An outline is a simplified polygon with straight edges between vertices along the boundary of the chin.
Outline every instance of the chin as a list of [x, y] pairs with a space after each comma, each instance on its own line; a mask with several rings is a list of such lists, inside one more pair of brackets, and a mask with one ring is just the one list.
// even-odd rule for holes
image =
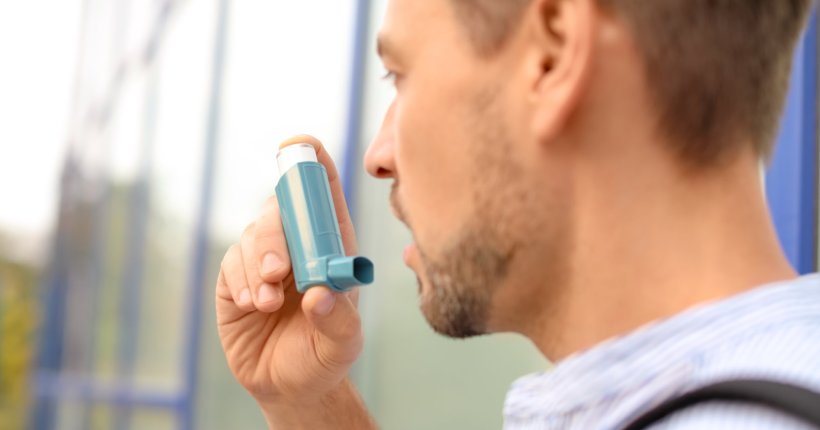
[[486, 325], [486, 314], [483, 308], [476, 305], [473, 295], [451, 291], [444, 287], [429, 284], [419, 281], [419, 305], [422, 313], [431, 328], [437, 333], [447, 337], [461, 339], [479, 336], [487, 334]]

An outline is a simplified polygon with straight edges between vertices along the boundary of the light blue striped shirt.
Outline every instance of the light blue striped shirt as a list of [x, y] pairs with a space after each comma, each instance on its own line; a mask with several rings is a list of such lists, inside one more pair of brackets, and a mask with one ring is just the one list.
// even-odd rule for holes
[[[698, 306], [668, 319], [653, 323], [623, 337], [610, 340], [564, 360], [550, 371], [527, 376], [515, 382], [507, 395], [504, 410], [506, 430], [541, 429], [576, 429], [591, 430], [620, 429], [638, 415], [667, 399], [714, 382], [739, 378], [756, 378], [792, 383], [820, 392], [820, 275], [810, 275], [791, 281], [764, 286], [721, 301]], [[678, 413], [655, 425], [651, 429], [745, 429], [814, 429], [798, 419], [760, 405], [722, 402], [713, 402], [694, 406]]]

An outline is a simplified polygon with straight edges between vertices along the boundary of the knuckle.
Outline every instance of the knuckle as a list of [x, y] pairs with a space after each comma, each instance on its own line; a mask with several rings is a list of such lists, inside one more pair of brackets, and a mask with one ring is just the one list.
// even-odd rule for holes
[[221, 269], [218, 275], [216, 284], [217, 288], [228, 287], [228, 285], [226, 279], [224, 275], [224, 270]]
[[333, 346], [326, 343], [319, 339], [315, 334], [312, 340], [315, 346], [316, 357], [319, 364], [326, 372], [333, 374], [345, 371], [355, 360], [359, 353], [357, 345], [352, 345], [348, 344], [343, 347]]
[[257, 231], [256, 238], [257, 241], [262, 241], [277, 240], [284, 243], [285, 239], [284, 231], [280, 229], [267, 229], [265, 230], [261, 230]]
[[260, 256], [265, 253], [271, 251], [277, 251], [277, 254], [281, 254], [280, 258], [286, 258], [287, 252], [284, 252], [287, 248], [286, 238], [284, 232], [281, 228], [267, 228], [257, 230], [255, 238], [255, 247]]
[[263, 207], [266, 211], [272, 211], [274, 208], [278, 208], [278, 198], [275, 194], [270, 196], [265, 200]]
[[361, 331], [361, 320], [357, 312], [354, 316], [345, 319], [338, 329], [338, 333], [340, 337], [344, 339], [356, 339], [360, 335]]
[[252, 222], [244, 229], [243, 234], [242, 233], [243, 238], [249, 237], [253, 237], [254, 236], [257, 229], [256, 222]]
[[222, 272], [228, 271], [240, 259], [240, 255], [241, 251], [238, 244], [234, 244], [229, 247], [224, 256], [220, 267]]

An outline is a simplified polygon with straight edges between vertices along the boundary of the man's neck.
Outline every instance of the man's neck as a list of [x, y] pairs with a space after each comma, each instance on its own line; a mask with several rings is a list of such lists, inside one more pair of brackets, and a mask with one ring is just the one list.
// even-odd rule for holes
[[574, 352], [586, 349], [608, 338], [626, 333], [654, 320], [670, 316], [697, 304], [721, 299], [770, 282], [796, 277], [782, 252], [769, 217], [755, 160], [750, 157], [710, 172], [669, 174], [668, 166], [657, 163], [643, 166], [629, 175], [607, 175], [605, 170], [596, 170], [603, 175], [578, 175], [596, 183], [578, 187], [589, 192], [577, 197], [577, 214], [585, 214], [574, 220], [576, 235], [569, 276], [558, 304], [553, 303], [543, 319], [526, 333], [549, 359], [559, 360]]

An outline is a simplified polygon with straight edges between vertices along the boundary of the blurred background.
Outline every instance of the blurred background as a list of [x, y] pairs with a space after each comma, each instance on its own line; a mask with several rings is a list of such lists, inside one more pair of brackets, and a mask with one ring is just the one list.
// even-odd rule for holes
[[[367, 346], [352, 375], [373, 413], [384, 429], [500, 428], [504, 393], [514, 378], [550, 366], [527, 341], [506, 335], [458, 342], [434, 336], [417, 310], [415, 278], [399, 257], [410, 236], [388, 212], [389, 183], [367, 178], [360, 165], [363, 154], [393, 94], [372, 48], [386, 0], [233, 1], [229, 0], [30, 0], [0, 3], [0, 238], [0, 429], [198, 429], [265, 428], [254, 401], [232, 379], [216, 336], [212, 291], [222, 255], [274, 190], [276, 144], [290, 135], [305, 132], [323, 139], [340, 168], [360, 238], [361, 254], [371, 256], [377, 267], [377, 284], [363, 290], [362, 304]], [[777, 154], [766, 175], [767, 191], [781, 240], [792, 262], [803, 273], [815, 271], [817, 258], [817, 31], [814, 17], [795, 59], [791, 91]]]

